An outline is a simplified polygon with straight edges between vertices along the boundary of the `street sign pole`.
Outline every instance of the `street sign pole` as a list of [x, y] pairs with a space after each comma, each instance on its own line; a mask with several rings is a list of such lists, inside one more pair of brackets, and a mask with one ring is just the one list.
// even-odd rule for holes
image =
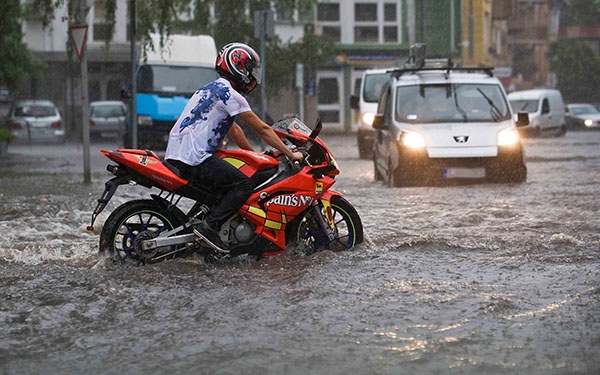
[[91, 184], [91, 178], [90, 145], [89, 118], [88, 80], [88, 68], [87, 63], [86, 44], [88, 26], [87, 23], [87, 14], [89, 10], [88, 0], [79, 0], [78, 5], [78, 20], [80, 24], [70, 27], [71, 36], [78, 56], [81, 61], [81, 88], [82, 110], [82, 131], [83, 153], [84, 175], [84, 184]]

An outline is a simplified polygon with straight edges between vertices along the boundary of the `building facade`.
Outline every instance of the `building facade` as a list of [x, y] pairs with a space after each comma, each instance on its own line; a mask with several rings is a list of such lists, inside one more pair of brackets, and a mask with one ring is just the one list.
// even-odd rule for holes
[[[357, 118], [349, 106], [349, 98], [359, 88], [361, 75], [365, 69], [397, 66], [406, 60], [410, 45], [416, 42], [426, 42], [428, 57], [452, 57], [455, 61], [478, 65], [491, 65], [511, 49], [506, 47], [508, 31], [502, 32], [502, 23], [493, 18], [492, 0], [319, 0], [309, 18], [278, 12], [276, 1], [272, 2], [272, 9], [275, 13], [275, 34], [284, 42], [295, 40], [310, 32], [328, 36], [336, 42], [336, 54], [328, 63], [310, 70], [310, 74], [304, 74], [304, 84], [299, 91], [292, 88], [286, 94], [268, 101], [269, 112], [273, 118], [279, 118], [288, 113], [296, 113], [302, 108], [301, 116], [309, 123], [320, 115], [326, 129], [351, 132], [357, 128]], [[76, 138], [81, 127], [78, 123], [81, 112], [80, 64], [68, 36], [67, 12], [64, 8], [58, 10], [50, 28], [44, 30], [40, 20], [33, 18], [25, 20], [23, 27], [25, 42], [37, 57], [48, 64], [45, 79], [30, 82], [17, 93], [19, 97], [42, 97], [54, 100], [65, 116], [71, 139]], [[89, 25], [87, 45], [89, 100], [113, 100], [121, 98], [121, 92], [129, 87], [131, 71], [129, 31], [128, 0], [117, 0], [116, 23], [108, 50], [104, 42], [107, 32], [101, 3], [91, 5], [87, 20]], [[519, 0], [507, 0], [512, 8]]]

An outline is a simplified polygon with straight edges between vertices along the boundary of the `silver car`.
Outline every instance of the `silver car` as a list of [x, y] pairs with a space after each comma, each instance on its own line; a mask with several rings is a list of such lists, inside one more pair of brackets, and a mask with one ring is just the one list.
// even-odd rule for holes
[[110, 137], [111, 138], [123, 139], [126, 131], [127, 117], [127, 107], [122, 101], [98, 101], [90, 103], [90, 119], [89, 123], [91, 136], [106, 138]]
[[15, 142], [54, 142], [59, 143], [65, 141], [65, 130], [64, 121], [59, 111], [54, 103], [48, 100], [21, 100], [13, 103], [7, 119], [7, 126], [12, 131], [15, 136]]

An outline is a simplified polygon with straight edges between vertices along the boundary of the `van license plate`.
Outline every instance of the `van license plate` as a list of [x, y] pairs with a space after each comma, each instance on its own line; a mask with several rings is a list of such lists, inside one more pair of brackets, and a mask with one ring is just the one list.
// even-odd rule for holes
[[443, 173], [443, 178], [485, 178], [485, 168], [470, 168], [452, 167], [450, 168], [444, 168]]

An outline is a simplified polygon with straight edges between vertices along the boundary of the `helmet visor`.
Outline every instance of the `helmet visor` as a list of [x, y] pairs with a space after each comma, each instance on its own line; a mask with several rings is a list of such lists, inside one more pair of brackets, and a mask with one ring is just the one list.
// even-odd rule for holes
[[258, 67], [253, 67], [250, 71], [250, 73], [254, 78], [258, 84], [261, 84], [262, 74], [262, 70], [261, 66], [256, 66]]

